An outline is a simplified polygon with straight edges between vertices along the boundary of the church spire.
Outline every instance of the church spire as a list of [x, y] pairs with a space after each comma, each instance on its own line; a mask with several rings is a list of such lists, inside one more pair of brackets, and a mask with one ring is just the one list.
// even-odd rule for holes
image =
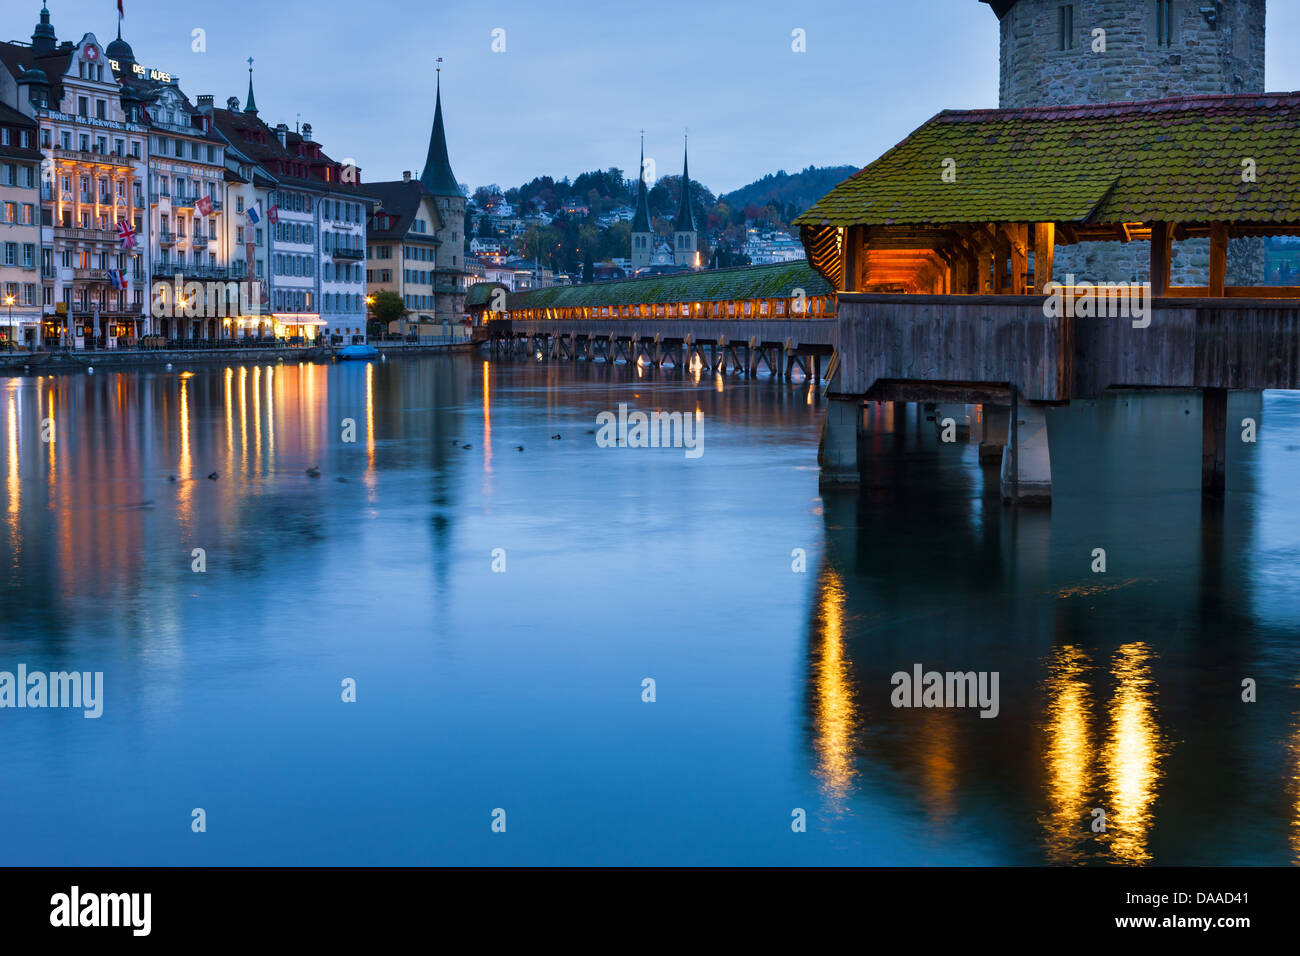
[[426, 162], [419, 181], [435, 196], [461, 197], [460, 188], [450, 165], [440, 98], [440, 67], [438, 67], [434, 122], [430, 138]]
[[674, 226], [675, 232], [693, 232], [697, 230], [693, 220], [692, 205], [690, 198], [690, 181], [686, 147], [684, 138], [684, 150], [683, 171], [681, 179], [681, 196], [678, 213]]
[[250, 56], [247, 61], [249, 64], [249, 85], [246, 103], [244, 108], [244, 112], [256, 116], [258, 112], [254, 97], [253, 82], [253, 67], [254, 59]]
[[644, 152], [644, 131], [642, 131], [641, 140], [641, 155], [639, 167], [637, 208], [631, 229], [632, 233], [641, 232], [651, 232], [651, 227], [648, 206], [648, 197], [644, 174], [645, 167]]

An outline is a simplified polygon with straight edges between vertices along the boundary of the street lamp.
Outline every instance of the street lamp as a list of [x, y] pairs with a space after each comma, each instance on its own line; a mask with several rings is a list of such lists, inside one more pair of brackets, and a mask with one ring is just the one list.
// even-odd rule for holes
[[12, 315], [12, 310], [15, 299], [14, 295], [10, 294], [5, 296], [5, 302], [8, 308], [8, 325], [7, 346], [8, 350], [12, 351], [14, 347], [13, 338], [14, 337]]

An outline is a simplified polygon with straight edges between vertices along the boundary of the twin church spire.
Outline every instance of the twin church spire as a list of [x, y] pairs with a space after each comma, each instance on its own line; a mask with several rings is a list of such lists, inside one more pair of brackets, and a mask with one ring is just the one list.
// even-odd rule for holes
[[697, 219], [691, 195], [687, 145], [684, 139], [683, 170], [681, 180], [681, 193], [677, 215], [674, 221], [671, 259], [656, 253], [654, 234], [648, 207], [648, 187], [645, 176], [644, 131], [641, 143], [641, 160], [639, 169], [637, 205], [631, 231], [631, 260], [634, 273], [653, 266], [673, 266], [694, 269], [700, 266]]

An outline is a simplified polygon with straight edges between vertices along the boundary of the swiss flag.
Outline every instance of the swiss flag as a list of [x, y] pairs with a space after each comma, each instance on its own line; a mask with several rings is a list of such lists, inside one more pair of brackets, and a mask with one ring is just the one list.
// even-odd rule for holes
[[207, 216], [212, 214], [213, 210], [213, 206], [211, 198], [205, 196], [199, 198], [195, 205], [196, 210], [202, 215]]
[[270, 207], [267, 213], [268, 220], [273, 224], [278, 224], [279, 214], [278, 203]]

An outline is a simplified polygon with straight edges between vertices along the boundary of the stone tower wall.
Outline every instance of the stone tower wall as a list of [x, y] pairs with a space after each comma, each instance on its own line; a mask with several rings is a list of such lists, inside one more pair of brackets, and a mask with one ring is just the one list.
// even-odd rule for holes
[[437, 235], [440, 242], [436, 258], [435, 315], [438, 320], [458, 323], [464, 314], [465, 287], [462, 279], [458, 281], [458, 291], [446, 291], [445, 286], [453, 281], [453, 276], [465, 271], [463, 227], [467, 201], [462, 197], [438, 196], [434, 200], [444, 225]]
[[[1001, 21], [1000, 107], [1019, 108], [1213, 94], [1263, 92], [1264, 81], [1265, 0], [1173, 0], [1171, 42], [1163, 46], [1159, 41], [1156, 0], [1018, 0]], [[1058, 280], [1069, 274], [1092, 281], [1143, 281], [1148, 277], [1149, 251], [1147, 244], [1083, 243], [1057, 249], [1054, 273]], [[1208, 282], [1209, 242], [1201, 239], [1174, 243], [1170, 280], [1176, 285], [1203, 285]], [[1258, 284], [1264, 280], [1263, 240], [1241, 239], [1229, 244], [1228, 284]], [[1068, 48], [1060, 49], [1061, 8], [1073, 7], [1073, 27]], [[1212, 28], [1200, 10], [1217, 6], [1217, 21]], [[1096, 49], [1096, 29], [1104, 30], [1104, 50]]]

